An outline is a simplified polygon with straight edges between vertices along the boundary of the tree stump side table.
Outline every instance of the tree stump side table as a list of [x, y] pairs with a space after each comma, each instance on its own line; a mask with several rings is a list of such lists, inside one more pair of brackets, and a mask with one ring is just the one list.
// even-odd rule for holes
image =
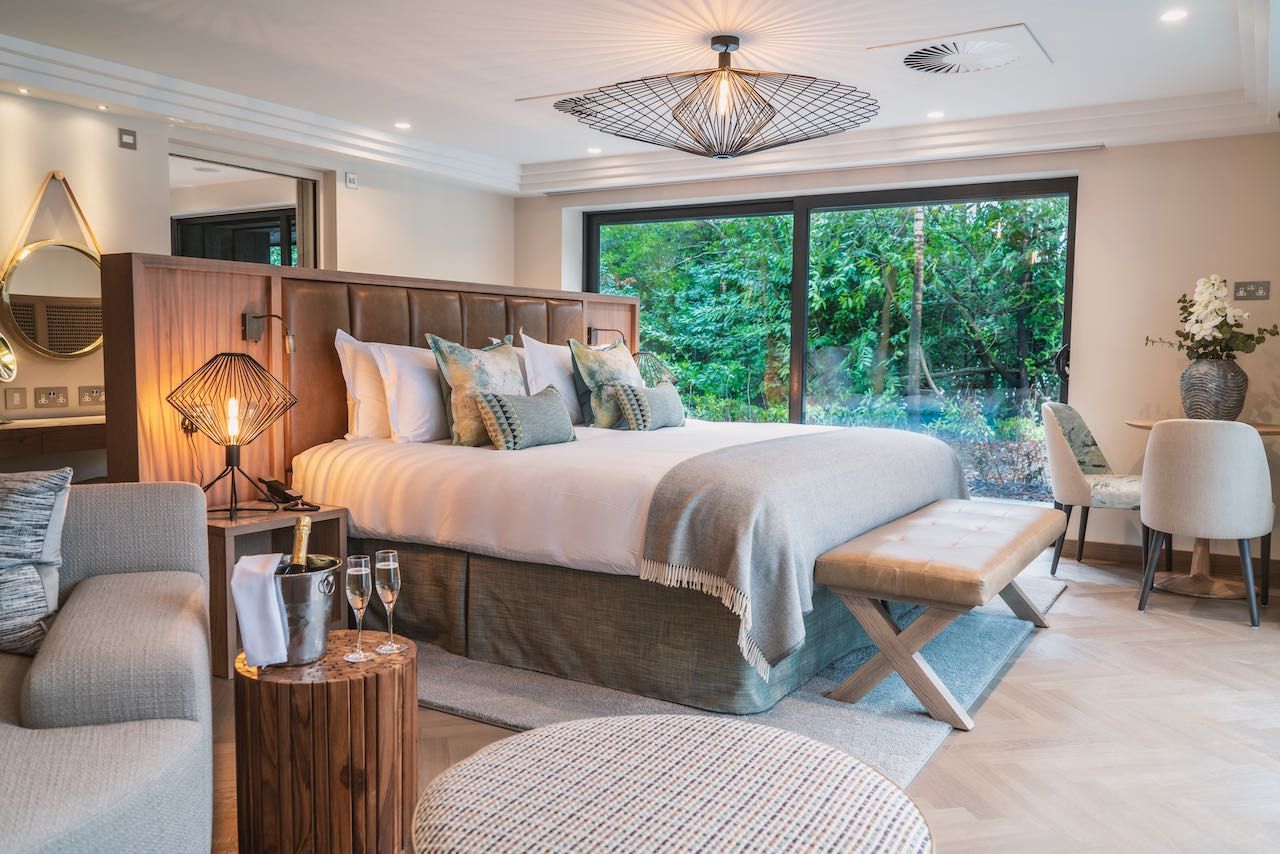
[[[410, 847], [412, 817], [417, 796], [417, 708], [416, 649], [412, 641], [396, 636], [409, 647], [404, 652], [354, 664], [342, 660], [354, 648], [356, 632], [348, 630], [331, 631], [326, 655], [313, 664], [293, 667], [250, 668], [241, 653], [235, 661], [235, 722], [239, 842], [241, 851], [289, 851], [300, 850], [398, 852]], [[385, 639], [385, 633], [368, 632], [363, 642], [368, 650]]]

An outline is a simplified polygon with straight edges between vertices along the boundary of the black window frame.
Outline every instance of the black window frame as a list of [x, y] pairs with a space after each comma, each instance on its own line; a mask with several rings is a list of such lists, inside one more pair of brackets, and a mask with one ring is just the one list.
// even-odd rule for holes
[[[809, 225], [811, 213], [832, 210], [1007, 200], [1066, 196], [1068, 200], [1068, 227], [1066, 251], [1062, 341], [1065, 347], [1070, 348], [1078, 190], [1078, 176], [1060, 177], [804, 195], [714, 203], [584, 212], [583, 217], [583, 290], [599, 293], [600, 226], [680, 220], [790, 214], [793, 218], [790, 373], [788, 410], [791, 423], [803, 423], [805, 413], [804, 380], [808, 354], [808, 273], [810, 261]], [[1068, 401], [1069, 375], [1061, 371], [1059, 400]]]

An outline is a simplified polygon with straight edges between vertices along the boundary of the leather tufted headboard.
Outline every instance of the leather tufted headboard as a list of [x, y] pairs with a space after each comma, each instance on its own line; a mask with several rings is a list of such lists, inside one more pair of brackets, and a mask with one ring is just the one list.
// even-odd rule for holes
[[284, 459], [290, 468], [294, 456], [305, 449], [343, 437], [347, 430], [345, 386], [334, 344], [336, 330], [341, 329], [364, 341], [427, 347], [427, 332], [474, 347], [486, 346], [491, 339], [525, 330], [543, 342], [563, 343], [570, 338], [585, 340], [588, 326], [628, 328], [615, 319], [622, 310], [633, 321], [638, 310], [633, 299], [567, 292], [548, 292], [402, 279], [384, 283], [325, 281], [284, 276], [281, 280], [282, 315], [295, 336], [296, 353], [286, 360], [286, 384], [299, 400], [286, 417]]

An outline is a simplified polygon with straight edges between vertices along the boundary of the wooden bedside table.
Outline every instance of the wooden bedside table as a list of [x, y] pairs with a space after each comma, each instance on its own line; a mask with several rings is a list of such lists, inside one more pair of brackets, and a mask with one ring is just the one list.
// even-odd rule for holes
[[[235, 521], [211, 516], [207, 519], [212, 670], [216, 677], [231, 678], [234, 673], [234, 662], [240, 647], [236, 614], [230, 586], [232, 572], [237, 559], [248, 555], [278, 553], [289, 554], [292, 548], [293, 529], [298, 516], [307, 515], [312, 519], [309, 553], [335, 556], [342, 562], [338, 572], [338, 592], [345, 590], [345, 564], [347, 556], [348, 511], [342, 507], [322, 506], [319, 511], [307, 512], [260, 510], [266, 503], [243, 509]], [[344, 628], [346, 623], [346, 596], [334, 596], [333, 628]]]

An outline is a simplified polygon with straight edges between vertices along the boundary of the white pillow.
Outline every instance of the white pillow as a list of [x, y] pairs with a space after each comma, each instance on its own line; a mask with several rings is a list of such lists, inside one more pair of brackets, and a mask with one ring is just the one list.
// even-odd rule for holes
[[335, 343], [347, 389], [348, 425], [347, 439], [372, 438], [389, 438], [392, 434], [383, 378], [368, 344], [360, 341], [340, 329], [336, 332]]
[[383, 344], [369, 344], [384, 383], [392, 436], [396, 442], [426, 442], [449, 438], [450, 434], [440, 382], [440, 371], [434, 354], [429, 348]]
[[556, 388], [569, 412], [573, 424], [583, 424], [583, 416], [575, 383], [572, 358], [569, 346], [546, 344], [533, 338], [521, 329], [521, 335], [525, 351], [525, 364], [527, 385], [530, 395], [536, 394], [549, 386]]

